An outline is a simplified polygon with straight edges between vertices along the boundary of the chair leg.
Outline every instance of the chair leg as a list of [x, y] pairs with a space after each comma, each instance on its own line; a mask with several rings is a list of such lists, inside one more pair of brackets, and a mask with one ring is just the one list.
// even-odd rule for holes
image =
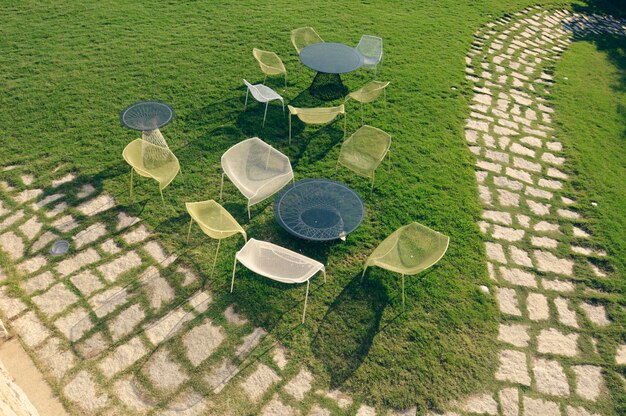
[[364, 123], [364, 107], [362, 102], [361, 104], [361, 112], [362, 126]]
[[267, 75], [265, 75], [264, 79], [263, 84], [265, 84], [267, 77]]
[[235, 254], [235, 256], [233, 270], [231, 282], [230, 294], [231, 293], [233, 292], [234, 285], [234, 281], [236, 269], [236, 265], [237, 259]]
[[250, 206], [249, 204], [247, 205], [248, 215], [249, 220], [250, 222], [251, 218]]
[[263, 128], [265, 123], [267, 111], [269, 102], [270, 101], [266, 102], [265, 110], [264, 115], [262, 126]]
[[134, 168], [131, 167], [130, 178], [130, 197], [131, 203], [133, 200], [133, 178]]
[[221, 176], [220, 194], [220, 200], [221, 202], [223, 198], [223, 194], [224, 178], [225, 172], [223, 172]]
[[187, 245], [189, 242], [191, 229], [193, 221], [193, 217], [192, 219], [191, 217], [188, 229], [187, 241]]
[[164, 208], [166, 207], [165, 204], [164, 199], [163, 192], [161, 188], [159, 188], [160, 193], [162, 201], [163, 206]]
[[363, 283], [364, 277], [365, 274], [367, 269], [367, 265], [365, 265], [361, 276], [361, 283]]
[[302, 324], [304, 324], [305, 320], [307, 304], [308, 300], [308, 296], [310, 283], [310, 279], [309, 281], [308, 279], [307, 284], [305, 297], [304, 310], [303, 308]]
[[217, 248], [215, 254], [213, 263], [210, 275], [209, 276], [210, 279], [213, 275], [215, 268], [218, 255], [220, 247], [221, 241], [219, 238]]
[[246, 96], [244, 106], [244, 110], [243, 110], [245, 113], [247, 106], [248, 97], [249, 93], [249, 90], [246, 91]]
[[271, 155], [271, 152], [272, 148], [270, 144], [270, 148], [269, 146], [266, 160], [266, 164], [265, 169], [267, 169], [269, 164], [269, 160]]
[[405, 292], [404, 285], [405, 287], [404, 281], [405, 276], [406, 275], [402, 274], [402, 298], [403, 310], [405, 306]]

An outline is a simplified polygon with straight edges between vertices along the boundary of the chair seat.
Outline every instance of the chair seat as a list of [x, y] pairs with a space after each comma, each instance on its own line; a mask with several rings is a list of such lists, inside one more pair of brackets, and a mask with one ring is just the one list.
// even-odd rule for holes
[[395, 231], [382, 242], [367, 259], [365, 267], [376, 266], [395, 272], [408, 275], [414, 275], [430, 267], [438, 262], [448, 249], [449, 237], [444, 235], [418, 223], [414, 222]]
[[283, 101], [283, 97], [281, 96], [272, 89], [262, 84], [255, 84], [254, 87], [258, 89], [258, 90], [266, 99], [266, 101], [278, 100]]
[[359, 89], [348, 94], [348, 98], [354, 99], [358, 102], [362, 103], [368, 103], [372, 102], [378, 98], [382, 94], [384, 94], [385, 89], [389, 84], [389, 82], [372, 81], [359, 88]]
[[368, 57], [364, 56], [363, 65], [366, 66], [375, 66], [380, 62], [380, 58], [376, 58]]
[[198, 202], [189, 202], [185, 204], [187, 210], [191, 217], [199, 226], [203, 232], [212, 238], [219, 239], [226, 238], [237, 233], [242, 234], [246, 239], [246, 233], [230, 213], [214, 200], [209, 200]]
[[241, 193], [249, 200], [249, 207], [269, 197], [282, 188], [294, 178], [289, 158], [256, 137], [241, 142], [233, 146], [225, 152], [221, 159], [221, 163], [224, 173]]
[[177, 174], [179, 170], [179, 162], [169, 149], [152, 144], [141, 139], [136, 139], [125, 147], [122, 154], [127, 163], [132, 166], [135, 172], [141, 176], [153, 178], [159, 182], [161, 189], [165, 188], [174, 178]]
[[268, 242], [258, 240], [251, 238], [241, 250], [236, 255], [236, 259], [250, 270], [260, 275], [279, 282], [292, 284], [305, 282], [318, 272], [325, 269], [323, 264], [305, 256], [287, 249]]
[[373, 173], [380, 164], [381, 156], [377, 154], [375, 155], [362, 152], [357, 153], [343, 153], [339, 162], [350, 169], [364, 176], [371, 177]]
[[236, 174], [234, 169], [229, 164], [223, 164], [222, 166], [224, 171], [228, 177], [235, 186], [248, 200], [258, 194], [259, 190], [276, 182], [277, 190], [290, 182], [293, 175], [291, 172], [276, 172], [262, 169], [257, 166], [251, 166], [246, 171], [246, 175], [242, 177], [242, 176]]
[[288, 106], [290, 113], [295, 115], [303, 122], [309, 124], [325, 124], [331, 122], [339, 115], [345, 113], [345, 108], [343, 104], [337, 107], [329, 107], [307, 108], [299, 108]]

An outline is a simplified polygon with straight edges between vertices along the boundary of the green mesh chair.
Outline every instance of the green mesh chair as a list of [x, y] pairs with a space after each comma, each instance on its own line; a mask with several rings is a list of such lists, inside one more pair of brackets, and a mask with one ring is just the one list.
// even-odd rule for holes
[[123, 156], [127, 163], [131, 166], [130, 185], [130, 197], [133, 198], [133, 173], [135, 172], [141, 176], [152, 178], [158, 182], [162, 201], [164, 205], [163, 190], [170, 184], [180, 171], [180, 165], [178, 160], [174, 154], [168, 148], [156, 145], [142, 139], [137, 139], [127, 145], [123, 151]]
[[259, 64], [260, 68], [265, 75], [264, 84], [268, 76], [284, 75], [285, 87], [287, 87], [287, 72], [285, 67], [281, 59], [274, 52], [266, 51], [255, 48], [253, 48], [253, 55]]
[[227, 210], [214, 200], [209, 200], [200, 202], [189, 202], [184, 204], [191, 217], [187, 237], [187, 244], [189, 241], [192, 224], [195, 221], [203, 232], [208, 236], [218, 241], [212, 268], [211, 275], [213, 274], [222, 239], [227, 238], [236, 234], [241, 234], [247, 243], [247, 237], [246, 232]]
[[443, 256], [447, 250], [450, 238], [416, 222], [414, 222], [396, 230], [381, 243], [368, 258], [365, 263], [362, 278], [369, 266], [377, 266], [402, 275], [402, 298], [403, 308], [405, 303], [404, 286], [404, 275], [414, 275], [436, 264]]
[[324, 42], [323, 40], [316, 32], [312, 27], [303, 27], [292, 30], [291, 35], [291, 40], [298, 54], [300, 54], [301, 50], [305, 47], [312, 44]]
[[344, 116], [344, 139], [346, 134], [346, 126], [345, 107], [342, 103], [342, 105], [335, 107], [304, 108], [299, 108], [288, 105], [289, 113], [289, 145], [291, 142], [291, 119], [292, 115], [296, 116], [303, 122], [307, 124], [326, 124], [332, 122], [337, 116], [342, 115]]
[[361, 111], [362, 125], [364, 121], [364, 115], [363, 104], [372, 102], [379, 98], [382, 93], [386, 107], [386, 88], [389, 84], [389, 82], [371, 81], [363, 86], [359, 89], [353, 92], [349, 93], [345, 100], [347, 102], [349, 99], [353, 99], [361, 104]]
[[373, 189], [375, 177], [375, 171], [389, 151], [391, 143], [391, 136], [385, 132], [377, 128], [366, 125], [360, 128], [346, 140], [342, 145], [337, 163], [337, 167], [340, 164], [360, 175], [371, 179], [371, 189]]

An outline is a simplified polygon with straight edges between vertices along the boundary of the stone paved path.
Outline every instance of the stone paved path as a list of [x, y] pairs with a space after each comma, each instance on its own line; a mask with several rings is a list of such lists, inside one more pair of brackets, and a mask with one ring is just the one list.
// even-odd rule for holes
[[[5, 323], [33, 355], [37, 364], [74, 414], [132, 415], [225, 415], [232, 409], [234, 414], [300, 415], [304, 400], [313, 415], [331, 415], [330, 411], [369, 414], [371, 409], [339, 391], [329, 392], [305, 367], [289, 360], [289, 353], [261, 328], [253, 328], [246, 318], [238, 313], [235, 305], [219, 306], [211, 292], [200, 290], [200, 278], [187, 261], [184, 249], [172, 253], [160, 242], [157, 234], [136, 218], [120, 209], [111, 195], [100, 193], [90, 184], [74, 184], [77, 174], [58, 172], [58, 177], [48, 184], [40, 183], [26, 166], [0, 167], [0, 253], [14, 265], [0, 269], [0, 313]], [[70, 240], [71, 248], [67, 255], [55, 257], [47, 253], [52, 244], [59, 239]]]
[[602, 301], [603, 295], [585, 289], [584, 276], [604, 277], [611, 272], [598, 267], [606, 254], [585, 228], [585, 221], [577, 211], [577, 202], [567, 195], [572, 190], [563, 146], [553, 135], [552, 119], [554, 111], [548, 99], [554, 80], [551, 73], [556, 61], [577, 35], [607, 33], [626, 36], [626, 22], [599, 16], [586, 16], [563, 11], [545, 11], [540, 8], [532, 8], [484, 26], [475, 35], [475, 41], [466, 60], [466, 74], [474, 89], [470, 117], [466, 123], [465, 137], [471, 151], [476, 157], [476, 173], [483, 210], [479, 225], [485, 237], [489, 272], [496, 285], [496, 296], [502, 315], [498, 338], [500, 344], [499, 365], [495, 375], [497, 390], [475, 395], [453, 406], [450, 414], [471, 413], [510, 416], [575, 416], [604, 414], [599, 404], [607, 393], [603, 367], [623, 363], [623, 346], [619, 347], [613, 362], [604, 362], [598, 353], [598, 334], [608, 330], [611, 324]]
[[[0, 252], [14, 265], [0, 271], [0, 313], [12, 332], [18, 335], [74, 414], [114, 415], [134, 414], [171, 415], [228, 414], [229, 406], [262, 415], [324, 415], [337, 414], [376, 415], [376, 410], [339, 391], [329, 391], [260, 328], [253, 328], [232, 304], [222, 310], [209, 291], [201, 291], [199, 279], [182, 252], [168, 252], [153, 231], [117, 206], [115, 199], [87, 184], [75, 185], [76, 173], [60, 170], [52, 182], [44, 185], [27, 167], [11, 166], [0, 172]], [[596, 407], [607, 393], [602, 368], [611, 364], [626, 364], [626, 344], [617, 348], [614, 363], [604, 363], [596, 352], [596, 334], [612, 326], [603, 305], [592, 292], [585, 301], [574, 301], [570, 295], [585, 290], [577, 277], [591, 273], [599, 277], [609, 272], [590, 263], [606, 255], [595, 243], [568, 192], [570, 179], [561, 143], [553, 138], [552, 110], [546, 98], [554, 81], [549, 70], [571, 41], [572, 31], [625, 34], [625, 22], [534, 8], [503, 18], [479, 30], [467, 60], [467, 76], [475, 91], [464, 136], [476, 158], [476, 174], [484, 209], [480, 226], [485, 235], [489, 271], [497, 287], [495, 295], [502, 313], [498, 342], [501, 347], [494, 391], [480, 393], [451, 406], [450, 415], [475, 413], [508, 416], [584, 416], [603, 413]], [[46, 254], [51, 244], [61, 237], [72, 242], [72, 252], [58, 258]], [[413, 415], [415, 408], [383, 414]]]

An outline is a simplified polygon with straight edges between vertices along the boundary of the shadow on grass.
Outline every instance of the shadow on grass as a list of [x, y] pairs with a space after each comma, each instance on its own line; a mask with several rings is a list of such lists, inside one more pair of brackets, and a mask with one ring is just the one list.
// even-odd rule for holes
[[322, 362], [330, 376], [330, 389], [338, 388], [357, 370], [368, 354], [375, 336], [380, 330], [381, 319], [388, 297], [385, 288], [377, 281], [368, 281], [364, 286], [360, 282], [360, 277], [356, 275], [337, 297], [328, 309], [312, 342], [312, 352]]
[[626, 17], [626, 3], [622, 0], [585, 0], [584, 6], [579, 3], [573, 3], [572, 7], [574, 11], [584, 13], [589, 13], [608, 14], [617, 17]]

